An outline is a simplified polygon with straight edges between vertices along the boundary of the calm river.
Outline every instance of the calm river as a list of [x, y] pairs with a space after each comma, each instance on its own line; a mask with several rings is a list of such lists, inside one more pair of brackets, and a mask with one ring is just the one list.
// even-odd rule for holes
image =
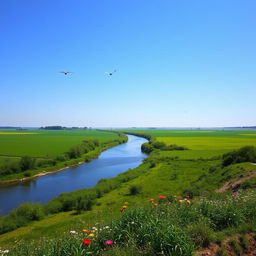
[[57, 196], [63, 192], [68, 192], [80, 189], [93, 187], [101, 179], [114, 177], [120, 173], [127, 171], [130, 168], [134, 168], [141, 164], [142, 160], [147, 156], [141, 152], [141, 145], [147, 141], [146, 139], [132, 135], [128, 135], [129, 138], [127, 143], [116, 146], [101, 153], [100, 157], [88, 163], [84, 164], [77, 167], [68, 169], [37, 178], [31, 181], [8, 186], [0, 188], [0, 215], [8, 214], [9, 211], [15, 208], [20, 204], [24, 202], [39, 202], [43, 204]]

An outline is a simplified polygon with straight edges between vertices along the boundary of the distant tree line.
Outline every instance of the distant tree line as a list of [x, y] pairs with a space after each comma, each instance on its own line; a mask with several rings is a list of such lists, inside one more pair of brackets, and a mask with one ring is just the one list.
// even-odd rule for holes
[[183, 146], [179, 146], [175, 144], [167, 145], [163, 142], [155, 141], [154, 142], [144, 143], [141, 148], [143, 153], [149, 154], [153, 151], [157, 149], [160, 150], [165, 151], [182, 150], [187, 150], [189, 149]]
[[68, 130], [83, 129], [88, 129], [88, 127], [71, 127], [55, 126], [44, 126], [46, 127], [41, 127], [38, 129], [43, 130]]

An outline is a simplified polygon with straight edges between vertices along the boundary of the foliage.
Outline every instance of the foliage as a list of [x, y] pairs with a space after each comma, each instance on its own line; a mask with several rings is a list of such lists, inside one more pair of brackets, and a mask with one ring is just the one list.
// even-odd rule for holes
[[247, 146], [243, 147], [238, 150], [233, 151], [223, 155], [223, 159], [222, 164], [223, 166], [227, 166], [232, 164], [246, 162], [256, 162], [256, 147], [250, 146]]
[[142, 189], [142, 187], [140, 186], [135, 185], [131, 185], [129, 188], [130, 195], [135, 195], [140, 193]]
[[[241, 218], [240, 223], [252, 223], [250, 218], [245, 218], [246, 214], [247, 204], [252, 204], [256, 205], [256, 197], [254, 191], [247, 191], [235, 198], [229, 195], [222, 196], [222, 200], [215, 195], [215, 199], [211, 198], [200, 198], [195, 201], [180, 199], [180, 197], [173, 197], [173, 200], [159, 199], [164, 201], [156, 207], [150, 202], [147, 206], [141, 207], [137, 206], [132, 209], [128, 208], [120, 217], [113, 219], [107, 225], [103, 223], [99, 223], [92, 227], [87, 227], [93, 235], [89, 233], [82, 233], [82, 228], [77, 230], [58, 235], [58, 238], [47, 240], [43, 237], [41, 241], [30, 243], [26, 242], [16, 245], [10, 251], [10, 256], [39, 255], [51, 256], [60, 255], [64, 256], [75, 255], [133, 255], [143, 255], [190, 256], [196, 248], [203, 246], [208, 246], [210, 242], [215, 240], [215, 235], [214, 231], [210, 226], [217, 226], [219, 222], [218, 217], [220, 213], [216, 211], [217, 206], [220, 210], [222, 216], [226, 215], [226, 219], [230, 216], [225, 209], [227, 204], [234, 209], [239, 208]], [[239, 244], [236, 240], [231, 240], [230, 244], [237, 256], [242, 254], [242, 250]], [[243, 250], [248, 247], [247, 241], [245, 237], [241, 236], [239, 240]], [[216, 254], [222, 256], [227, 255], [224, 249], [219, 249]], [[236, 222], [230, 222], [224, 229], [236, 227]], [[82, 242], [85, 238], [90, 240], [90, 245], [83, 245]], [[105, 244], [106, 240], [110, 241], [110, 245]], [[207, 210], [204, 209], [207, 204]], [[255, 210], [253, 215], [256, 216]]]

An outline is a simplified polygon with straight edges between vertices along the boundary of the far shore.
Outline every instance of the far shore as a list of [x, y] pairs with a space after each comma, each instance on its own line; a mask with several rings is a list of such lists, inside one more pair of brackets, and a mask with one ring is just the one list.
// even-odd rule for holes
[[76, 167], [87, 162], [84, 161], [81, 161], [75, 164], [71, 165], [58, 169], [57, 169], [50, 171], [44, 171], [32, 176], [28, 177], [26, 177], [18, 179], [8, 180], [4, 181], [0, 181], [0, 187], [1, 185], [12, 184], [25, 182], [39, 177], [40, 177], [57, 172], [62, 171], [66, 169]]

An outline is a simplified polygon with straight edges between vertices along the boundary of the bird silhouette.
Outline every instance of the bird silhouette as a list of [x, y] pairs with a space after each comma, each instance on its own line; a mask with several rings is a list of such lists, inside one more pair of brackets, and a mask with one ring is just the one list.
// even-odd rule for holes
[[113, 72], [104, 72], [107, 74], [111, 76], [112, 76], [115, 71], [116, 73], [116, 70], [111, 71]]
[[64, 73], [62, 74], [67, 75], [72, 73], [74, 72], [65, 71], [61, 71], [58, 73]]

